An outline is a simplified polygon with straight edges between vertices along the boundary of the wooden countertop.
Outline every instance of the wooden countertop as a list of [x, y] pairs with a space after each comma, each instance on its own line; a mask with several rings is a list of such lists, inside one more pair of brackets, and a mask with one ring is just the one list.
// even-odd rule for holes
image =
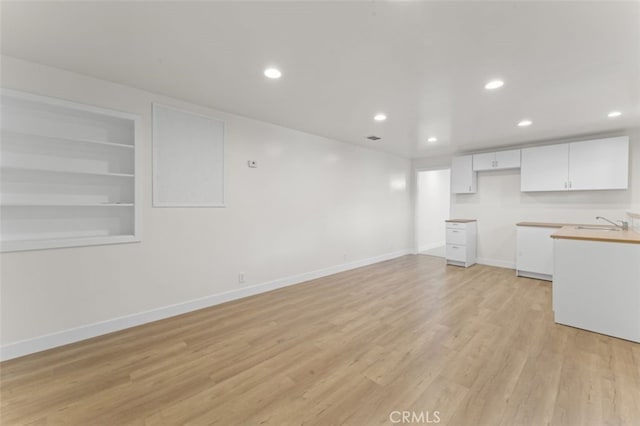
[[553, 228], [574, 227], [581, 226], [602, 228], [605, 229], [611, 228], [611, 225], [604, 225], [600, 223], [590, 224], [563, 223], [556, 223], [534, 222], [520, 222], [516, 224], [516, 226], [537, 227]]
[[[591, 229], [581, 229], [574, 225], [570, 226], [565, 226], [551, 235], [551, 238], [566, 239], [584, 240], [606, 242], [629, 243], [640, 244], [640, 234], [631, 230], [623, 231], [603, 231]], [[601, 228], [612, 228], [605, 226]]]
[[561, 228], [564, 226], [572, 226], [577, 224], [558, 223], [554, 223], [534, 222], [520, 222], [515, 225], [518, 226], [538, 227], [553, 228]]
[[474, 219], [448, 219], [450, 220], [445, 220], [445, 222], [466, 223], [475, 222], [478, 220]]

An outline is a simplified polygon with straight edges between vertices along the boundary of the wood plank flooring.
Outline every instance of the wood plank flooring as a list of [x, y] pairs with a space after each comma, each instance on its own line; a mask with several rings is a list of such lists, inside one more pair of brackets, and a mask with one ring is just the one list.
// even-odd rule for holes
[[441, 258], [417, 255], [404, 257], [146, 325], [0, 364], [1, 420], [3, 425], [177, 425], [389, 425], [402, 418], [393, 411], [408, 411], [429, 420], [449, 425], [640, 425], [640, 345], [553, 323], [550, 283], [515, 277], [514, 271], [478, 265], [468, 269], [446, 266]]

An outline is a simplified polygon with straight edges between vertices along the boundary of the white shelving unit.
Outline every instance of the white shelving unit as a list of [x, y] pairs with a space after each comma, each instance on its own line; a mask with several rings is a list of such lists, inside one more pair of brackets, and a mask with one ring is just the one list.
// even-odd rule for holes
[[135, 115], [4, 89], [1, 93], [1, 185], [0, 189], [1, 251], [14, 251], [131, 242], [139, 241], [138, 194], [136, 187], [136, 129], [139, 118]]

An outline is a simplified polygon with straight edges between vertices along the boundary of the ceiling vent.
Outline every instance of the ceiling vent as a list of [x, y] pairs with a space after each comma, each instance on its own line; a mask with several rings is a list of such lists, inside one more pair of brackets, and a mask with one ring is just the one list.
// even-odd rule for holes
[[382, 139], [379, 137], [375, 136], [371, 135], [373, 136], [369, 136], [366, 138], [372, 141], [376, 141]]

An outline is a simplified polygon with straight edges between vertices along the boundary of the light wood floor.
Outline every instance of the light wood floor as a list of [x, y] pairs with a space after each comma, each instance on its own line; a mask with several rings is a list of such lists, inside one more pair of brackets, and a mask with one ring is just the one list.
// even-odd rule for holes
[[393, 260], [45, 352], [0, 364], [2, 424], [135, 425], [209, 424], [232, 425], [365, 425], [392, 424], [388, 416], [394, 411], [428, 412], [432, 421], [436, 410], [443, 425], [640, 425], [640, 345], [552, 323], [550, 283], [514, 277], [514, 271], [477, 265], [468, 269], [446, 267], [442, 259], [429, 256], [408, 256]]

